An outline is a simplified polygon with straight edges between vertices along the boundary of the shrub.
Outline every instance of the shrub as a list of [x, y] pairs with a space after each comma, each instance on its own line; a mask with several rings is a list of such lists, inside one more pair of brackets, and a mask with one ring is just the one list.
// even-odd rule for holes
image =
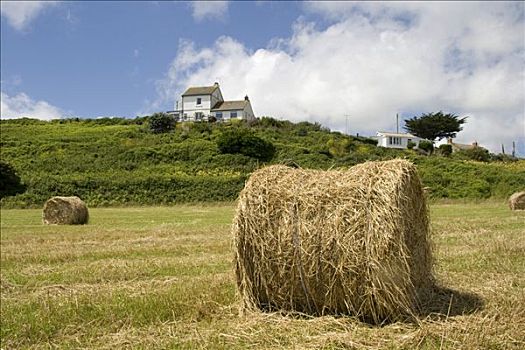
[[456, 157], [457, 157], [461, 159], [473, 160], [477, 161], [486, 162], [490, 161], [491, 157], [489, 151], [486, 149], [482, 147], [474, 147], [474, 148], [463, 150], [461, 150], [456, 153]]
[[342, 157], [355, 148], [355, 145], [347, 138], [338, 141], [333, 138], [331, 138], [327, 143], [327, 147], [330, 154], [334, 157]]
[[296, 135], [302, 137], [307, 136], [308, 134], [308, 130], [305, 128], [300, 128], [296, 131]]
[[501, 154], [493, 154], [491, 155], [491, 159], [492, 161], [509, 162], [514, 162], [518, 161], [518, 158], [511, 155], [503, 154], [499, 153]]
[[154, 113], [149, 119], [149, 129], [154, 133], [163, 133], [168, 132], [174, 129], [176, 121], [174, 117], [165, 113]]
[[419, 142], [418, 148], [425, 151], [429, 154], [432, 154], [434, 149], [434, 146], [432, 142], [425, 140], [423, 140]]
[[25, 191], [26, 187], [22, 183], [20, 177], [16, 173], [12, 166], [4, 162], [0, 162], [0, 199], [8, 196], [12, 196]]
[[263, 117], [259, 119], [258, 124], [259, 125], [266, 128], [271, 127], [278, 128], [282, 127], [282, 121], [280, 121], [274, 118], [268, 117]]
[[412, 141], [408, 141], [407, 146], [408, 149], [412, 149], [417, 145], [416, 143]]
[[376, 146], [378, 142], [377, 139], [369, 138], [370, 137], [356, 136], [352, 136], [352, 138], [365, 144]]
[[275, 148], [273, 144], [256, 136], [247, 130], [243, 129], [234, 129], [225, 132], [220, 135], [217, 140], [217, 145], [221, 153], [226, 154], [241, 154], [258, 159], [262, 161], [268, 161], [272, 159], [275, 153]]
[[322, 128], [321, 124], [317, 123], [318, 122], [312, 123], [307, 121], [303, 121], [296, 124], [295, 123], [295, 128], [299, 129], [297, 130], [314, 131], [321, 131]]
[[452, 145], [448, 144], [444, 144], [440, 145], [438, 149], [439, 149], [439, 153], [444, 156], [448, 156], [452, 154]]

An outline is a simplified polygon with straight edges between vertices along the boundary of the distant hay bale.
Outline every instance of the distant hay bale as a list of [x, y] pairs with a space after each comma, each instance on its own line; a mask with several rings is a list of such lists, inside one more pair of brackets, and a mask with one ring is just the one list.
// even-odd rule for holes
[[313, 315], [341, 314], [353, 315], [374, 323], [403, 318], [416, 312], [419, 298], [427, 295], [433, 285], [431, 249], [427, 205], [420, 179], [414, 165], [403, 159], [381, 162], [367, 162], [343, 171], [327, 171], [294, 169], [280, 165], [267, 167], [253, 173], [240, 195], [233, 226], [237, 286], [246, 309], [300, 312]]
[[62, 197], [58, 196], [50, 199], [45, 203], [43, 210], [43, 220], [44, 224], [63, 224], [67, 225], [86, 224], [89, 216], [87, 207], [81, 199], [75, 196], [71, 197]]
[[509, 205], [511, 210], [525, 210], [525, 191], [520, 191], [522, 192], [517, 192], [512, 195], [509, 199]]

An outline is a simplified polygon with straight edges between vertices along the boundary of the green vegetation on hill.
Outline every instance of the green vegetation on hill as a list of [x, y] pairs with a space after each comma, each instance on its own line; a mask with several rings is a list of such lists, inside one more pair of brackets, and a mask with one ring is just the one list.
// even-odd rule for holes
[[[437, 198], [472, 198], [505, 197], [517, 190], [525, 188], [525, 161], [480, 163], [439, 156], [422, 156], [411, 150], [395, 150], [376, 147], [374, 140], [361, 137], [347, 136], [308, 122], [295, 123], [264, 118], [249, 126], [242, 123], [215, 124], [201, 123], [178, 123], [173, 131], [164, 133], [151, 133], [147, 118], [125, 119], [83, 119], [58, 120], [47, 122], [28, 119], [1, 120], [1, 160], [11, 165], [27, 187], [26, 193], [2, 199], [2, 207], [22, 207], [39, 206], [52, 195], [78, 195], [91, 206], [170, 204], [174, 203], [234, 200], [251, 172], [266, 164], [282, 163], [309, 168], [324, 169], [346, 167], [369, 160], [380, 160], [398, 157], [408, 158], [417, 164], [425, 185], [431, 188], [431, 196]], [[253, 150], [259, 147], [266, 147], [266, 153], [261, 157]], [[224, 148], [224, 139], [231, 143]], [[231, 135], [249, 135], [235, 138]]]

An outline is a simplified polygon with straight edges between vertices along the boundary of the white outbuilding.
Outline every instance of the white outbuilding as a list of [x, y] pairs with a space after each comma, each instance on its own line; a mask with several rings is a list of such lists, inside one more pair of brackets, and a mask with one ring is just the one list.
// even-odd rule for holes
[[381, 131], [376, 133], [376, 137], [378, 142], [377, 145], [383, 147], [390, 148], [403, 149], [407, 149], [409, 142], [415, 143], [415, 148], [419, 147], [419, 142], [424, 140], [420, 138], [409, 133], [405, 133], [387, 132]]

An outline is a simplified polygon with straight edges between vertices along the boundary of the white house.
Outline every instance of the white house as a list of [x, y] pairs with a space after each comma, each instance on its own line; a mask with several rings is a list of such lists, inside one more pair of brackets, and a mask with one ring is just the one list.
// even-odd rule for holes
[[212, 86], [190, 87], [182, 94], [182, 99], [180, 107], [178, 101], [174, 111], [167, 112], [174, 115], [178, 120], [185, 121], [207, 121], [213, 118], [218, 121], [223, 121], [232, 119], [253, 120], [255, 116], [248, 96], [245, 96], [244, 100], [228, 101], [224, 101], [218, 82]]
[[481, 146], [479, 146], [477, 141], [475, 141], [471, 144], [462, 144], [453, 142], [453, 139], [449, 137], [448, 139], [447, 137], [447, 144], [451, 145], [452, 149], [452, 152], [456, 152], [464, 150], [469, 150], [474, 149]]
[[402, 149], [406, 149], [409, 142], [414, 142], [416, 148], [419, 146], [419, 142], [423, 140], [423, 139], [408, 133], [385, 132], [381, 131], [376, 133], [376, 137], [378, 141], [378, 146], [390, 148]]

